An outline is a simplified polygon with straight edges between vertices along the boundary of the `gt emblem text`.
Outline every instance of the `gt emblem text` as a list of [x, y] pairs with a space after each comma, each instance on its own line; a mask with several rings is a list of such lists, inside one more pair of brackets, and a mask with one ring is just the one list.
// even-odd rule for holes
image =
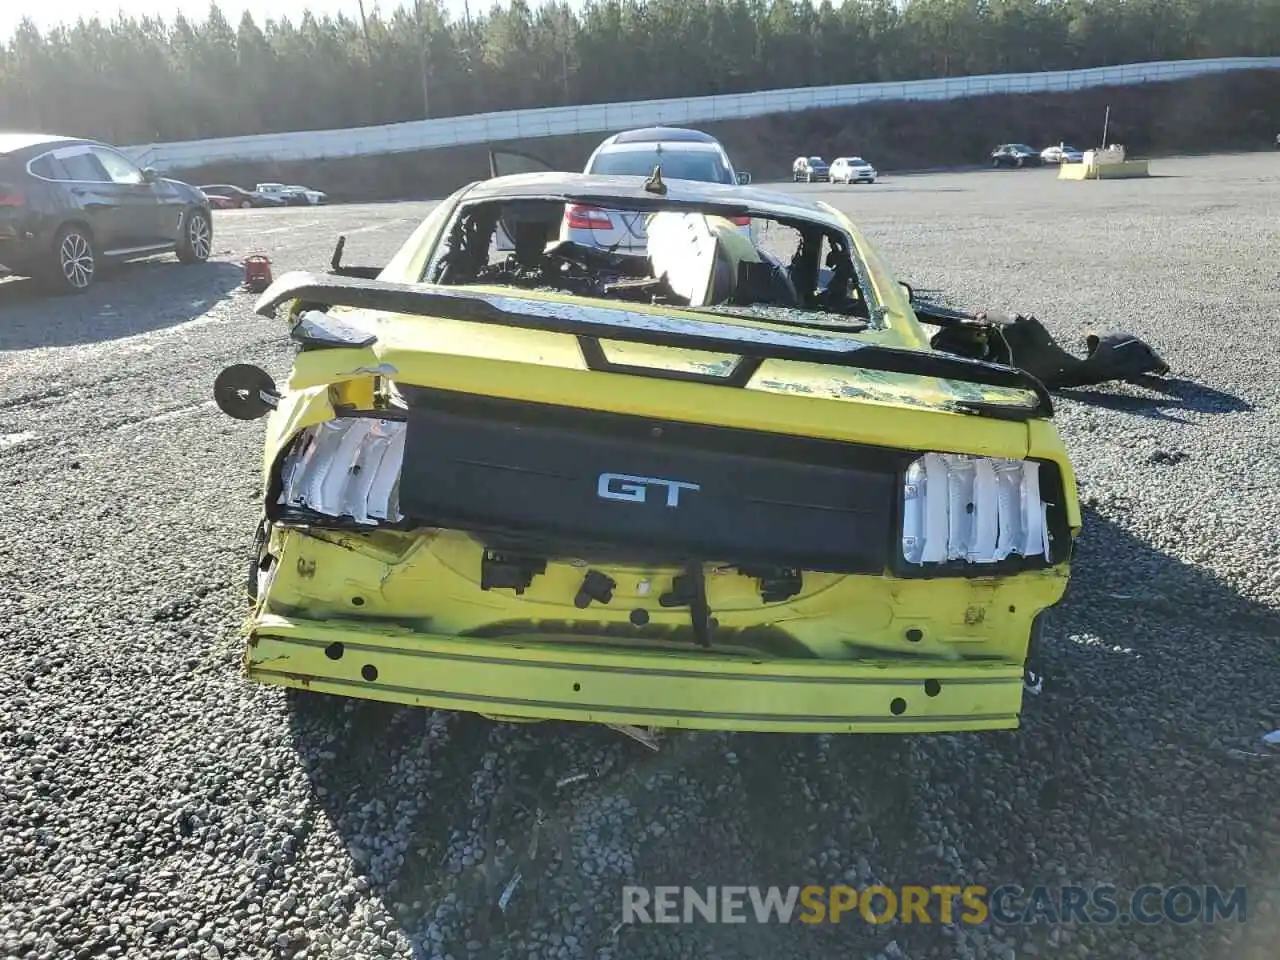
[[652, 477], [645, 477], [611, 473], [601, 473], [598, 478], [597, 493], [600, 498], [614, 500], [642, 503], [646, 502], [648, 487], [666, 487], [666, 507], [678, 507], [680, 490], [700, 491], [700, 484]]

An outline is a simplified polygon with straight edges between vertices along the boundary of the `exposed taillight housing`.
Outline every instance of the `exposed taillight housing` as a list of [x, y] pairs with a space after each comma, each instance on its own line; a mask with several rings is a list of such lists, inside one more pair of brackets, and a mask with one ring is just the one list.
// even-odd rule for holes
[[735, 225], [741, 227], [749, 226], [751, 223], [751, 217], [747, 216], [737, 216], [729, 218]]
[[1041, 495], [1041, 462], [951, 454], [927, 453], [910, 464], [904, 478], [902, 522], [902, 558], [911, 565], [998, 564], [1015, 558], [1051, 560], [1051, 525], [1049, 505]]
[[565, 219], [567, 226], [571, 229], [612, 229], [613, 223], [608, 213], [601, 208], [589, 205], [575, 204], [569, 204], [565, 212]]
[[330, 420], [304, 429], [292, 445], [281, 466], [278, 505], [286, 510], [302, 511], [367, 526], [399, 522], [402, 518], [398, 507], [400, 475], [404, 456], [405, 425], [402, 421], [369, 417], [347, 417]]

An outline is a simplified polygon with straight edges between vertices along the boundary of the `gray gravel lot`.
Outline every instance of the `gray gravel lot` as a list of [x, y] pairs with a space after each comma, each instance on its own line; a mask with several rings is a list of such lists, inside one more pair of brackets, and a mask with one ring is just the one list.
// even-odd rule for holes
[[[1149, 339], [1175, 372], [1160, 391], [1128, 386], [1078, 392], [1058, 405], [1088, 513], [1072, 587], [1050, 622], [1049, 681], [1016, 733], [912, 738], [685, 735], [655, 753], [610, 731], [566, 725], [498, 725], [465, 716], [291, 697], [243, 682], [238, 674], [244, 558], [255, 516], [262, 425], [227, 420], [209, 400], [213, 376], [229, 362], [257, 362], [282, 377], [290, 357], [281, 324], [252, 315], [239, 260], [264, 249], [276, 270], [325, 267], [337, 232], [348, 232], [347, 259], [382, 262], [430, 208], [415, 204], [218, 213], [214, 263], [182, 268], [169, 258], [124, 267], [83, 298], [43, 300], [21, 279], [0, 284], [0, 484], [6, 492], [0, 554], [0, 956], [29, 958], [576, 957], [957, 957], [1274, 958], [1280, 930], [1272, 888], [1280, 888], [1279, 750], [1270, 756], [1258, 737], [1280, 726], [1280, 525], [1275, 504], [1280, 482], [1280, 155], [1160, 160], [1149, 181], [1064, 183], [1039, 170], [889, 178], [873, 186], [790, 185], [850, 209], [905, 281], [956, 304], [1036, 313], [1075, 350], [1090, 329], [1121, 329]], [[872, 883], [901, 884], [1116, 884], [1249, 885], [1247, 922], [1179, 925], [871, 925], [855, 917], [835, 926], [698, 924], [617, 928], [622, 885]], [[517, 869], [522, 877], [504, 914], [497, 901]]]

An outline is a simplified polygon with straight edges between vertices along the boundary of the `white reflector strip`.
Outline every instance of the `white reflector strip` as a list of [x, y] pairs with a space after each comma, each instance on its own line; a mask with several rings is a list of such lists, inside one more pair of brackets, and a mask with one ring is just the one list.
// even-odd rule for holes
[[975, 484], [975, 468], [973, 462], [962, 457], [949, 456], [945, 458], [950, 468], [948, 475], [948, 537], [947, 560], [964, 559], [970, 550], [974, 535], [974, 512], [973, 503]]
[[1022, 518], [1023, 508], [1021, 487], [1023, 472], [1021, 462], [1008, 460], [999, 462], [995, 468], [998, 503], [998, 537], [995, 552], [996, 560], [1003, 560], [1013, 553], [1021, 551], [1025, 543]]
[[1023, 462], [1022, 509], [1024, 532], [1023, 556], [1030, 556], [1040, 553], [1048, 559], [1050, 555], [1049, 548], [1047, 513], [1047, 506], [1042, 502], [1040, 494], [1040, 471], [1038, 463]]
[[998, 536], [998, 499], [996, 479], [992, 462], [984, 457], [975, 463], [974, 510], [974, 539], [968, 558], [970, 562], [986, 563], [995, 562], [995, 552]]
[[940, 562], [946, 559], [948, 528], [948, 501], [947, 497], [948, 481], [947, 464], [939, 454], [927, 454], [924, 458], [926, 471], [924, 516], [925, 520], [925, 537], [921, 558], [921, 562]]
[[333, 458], [345, 435], [348, 424], [342, 421], [330, 421], [315, 427], [315, 438], [297, 481], [296, 492], [291, 497], [291, 503], [297, 506], [307, 506], [320, 512], [326, 512], [322, 504], [324, 481], [333, 465]]
[[904, 513], [903, 544], [904, 556], [909, 562], [916, 563], [920, 562], [923, 548], [924, 526], [923, 510], [925, 501], [924, 489], [925, 473], [920, 461], [915, 461], [907, 469], [904, 496]]
[[352, 515], [348, 507], [348, 489], [359, 480], [354, 470], [358, 461], [362, 444], [371, 427], [371, 420], [360, 419], [350, 425], [341, 439], [331, 458], [329, 468], [320, 487], [317, 509], [324, 513], [337, 516]]
[[1051, 559], [1047, 507], [1040, 498], [1040, 465], [1035, 462], [931, 453], [923, 455], [909, 466], [904, 479], [903, 556], [908, 562], [919, 564], [961, 560], [981, 564], [994, 563], [1014, 555]]
[[401, 520], [395, 495], [404, 452], [404, 423], [363, 417], [329, 421], [307, 429], [282, 469], [282, 491], [278, 502], [338, 518], [347, 516], [360, 523], [373, 523], [377, 520]]
[[401, 423], [389, 423], [388, 427], [393, 427], [387, 449], [379, 465], [367, 498], [369, 516], [381, 520], [400, 520], [401, 516], [398, 509], [398, 488], [405, 444], [405, 431]]
[[384, 421], [374, 421], [368, 437], [361, 447], [360, 456], [354, 468], [355, 476], [352, 484], [348, 485], [347, 498], [344, 502], [344, 512], [348, 513], [358, 522], [371, 524], [375, 522], [368, 514], [368, 498], [379, 468], [389, 445], [389, 440]]

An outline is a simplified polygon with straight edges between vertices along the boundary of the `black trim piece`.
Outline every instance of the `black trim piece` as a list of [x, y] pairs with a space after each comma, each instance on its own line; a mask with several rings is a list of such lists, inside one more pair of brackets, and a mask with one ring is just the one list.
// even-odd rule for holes
[[621, 439], [636, 443], [659, 439], [665, 445], [729, 454], [750, 451], [753, 455], [821, 467], [861, 467], [878, 472], [890, 472], [901, 475], [912, 461], [929, 451], [897, 447], [887, 447], [806, 436], [672, 420], [464, 393], [397, 382], [398, 391], [410, 410], [437, 410], [456, 415], [500, 421], [520, 426], [565, 429], [584, 436]]
[[692, 589], [692, 595], [690, 605], [690, 614], [693, 632], [697, 644], [705, 649], [713, 646], [711, 641], [712, 619], [706, 589], [705, 569], [702, 563], [690, 562], [686, 568], [686, 575], [689, 579]]
[[974, 314], [925, 301], [917, 301], [912, 304], [914, 313], [920, 321], [932, 325], [945, 327], [962, 326], [984, 326]]
[[767, 604], [784, 602], [803, 591], [803, 571], [791, 568], [749, 567], [737, 567], [739, 574], [758, 580], [762, 602]]
[[841, 465], [819, 465], [807, 459], [771, 457], [751, 446], [713, 450], [652, 430], [642, 438], [634, 426], [625, 434], [545, 424], [532, 424], [418, 406], [410, 410], [400, 487], [400, 512], [428, 526], [470, 530], [482, 537], [515, 533], [553, 544], [569, 541], [598, 541], [616, 550], [655, 551], [678, 563], [776, 564], [829, 572], [876, 573], [887, 567], [893, 536], [890, 519], [901, 473], [892, 459], [846, 457]]
[[358, 328], [337, 317], [315, 310], [309, 310], [301, 315], [291, 329], [290, 336], [305, 349], [363, 348], [371, 346], [377, 342], [377, 337]]
[[577, 341], [588, 369], [594, 371], [637, 375], [683, 382], [709, 383], [741, 388], [746, 387], [759, 369], [763, 361], [753, 357], [739, 357], [732, 371], [727, 375], [707, 374], [684, 370], [676, 370], [616, 363], [608, 359], [598, 338], [579, 336]]
[[517, 556], [497, 553], [486, 549], [481, 561], [480, 589], [484, 591], [495, 589], [512, 589], [516, 595], [522, 595], [531, 584], [535, 576], [545, 573], [547, 560], [539, 557]]
[[[1004, 418], [1026, 419], [1053, 416], [1052, 398], [1040, 380], [1020, 369], [936, 351], [883, 346], [845, 337], [767, 329], [711, 320], [645, 316], [613, 305], [593, 309], [591, 316], [506, 310], [489, 301], [490, 295], [455, 290], [446, 292], [428, 285], [332, 276], [295, 271], [276, 280], [255, 303], [255, 312], [271, 317], [279, 305], [294, 298], [305, 302], [445, 318], [526, 329], [684, 349], [737, 353], [760, 361], [772, 359], [932, 377], [1031, 391], [1039, 402], [1033, 409], [979, 401], [956, 401], [956, 409]], [[529, 301], [530, 310], [536, 310], [537, 302]]]

